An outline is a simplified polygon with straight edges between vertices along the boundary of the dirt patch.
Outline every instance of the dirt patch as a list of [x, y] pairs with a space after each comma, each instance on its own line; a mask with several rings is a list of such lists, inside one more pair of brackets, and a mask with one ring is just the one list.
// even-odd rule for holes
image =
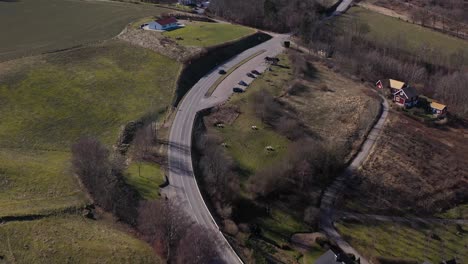
[[239, 115], [240, 114], [240, 110], [238, 108], [230, 106], [231, 107], [217, 107], [212, 110], [212, 114], [208, 115], [204, 120], [205, 124], [215, 126], [213, 125], [220, 124], [226, 124], [231, 125], [236, 119]]
[[139, 29], [135, 28], [132, 26], [128, 26], [117, 38], [128, 42], [134, 45], [149, 49], [169, 57], [180, 62], [184, 62], [202, 52], [203, 48], [192, 47], [188, 48], [177, 44], [177, 42], [171, 39], [164, 36], [159, 32], [152, 31]]
[[301, 233], [295, 234], [291, 237], [291, 241], [295, 244], [306, 247], [311, 248], [319, 246], [318, 242], [327, 240], [326, 235], [322, 234], [324, 233], [314, 232], [316, 233]]

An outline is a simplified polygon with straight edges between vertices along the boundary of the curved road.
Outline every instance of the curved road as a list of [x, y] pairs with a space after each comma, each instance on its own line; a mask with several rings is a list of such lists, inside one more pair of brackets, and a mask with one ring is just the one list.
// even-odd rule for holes
[[346, 170], [341, 175], [337, 177], [333, 184], [325, 191], [321, 203], [320, 227], [327, 235], [330, 239], [335, 241], [336, 243], [344, 252], [354, 254], [356, 258], [360, 258], [360, 264], [368, 264], [370, 263], [345, 241], [337, 231], [334, 226], [333, 219], [334, 221], [334, 211], [333, 207], [337, 197], [345, 187], [345, 180], [356, 170], [361, 166], [367, 157], [368, 157], [384, 126], [388, 113], [389, 106], [387, 100], [381, 96], [382, 102], [382, 111], [379, 119], [370, 132], [360, 150]]
[[[273, 35], [272, 39], [241, 53], [203, 77], [193, 86], [180, 103], [170, 132], [168, 152], [170, 189], [174, 190], [175, 197], [195, 220], [199, 224], [216, 231], [222, 244], [219, 250], [227, 263], [242, 263], [219, 229], [204, 201], [197, 184], [193, 169], [191, 153], [192, 133], [196, 114], [201, 110], [215, 106], [223, 102], [228, 99], [232, 92], [232, 88], [235, 87], [240, 80], [247, 80], [246, 74], [255, 68], [260, 71], [266, 69], [263, 58], [266, 56], [275, 56], [282, 52], [283, 48], [281, 44], [289, 36], [283, 35]], [[209, 89], [220, 77], [217, 71], [221, 68], [227, 71], [249, 57], [260, 51], [264, 52], [253, 58], [238, 68], [223, 80], [213, 93], [211, 97], [205, 99], [205, 94]]]

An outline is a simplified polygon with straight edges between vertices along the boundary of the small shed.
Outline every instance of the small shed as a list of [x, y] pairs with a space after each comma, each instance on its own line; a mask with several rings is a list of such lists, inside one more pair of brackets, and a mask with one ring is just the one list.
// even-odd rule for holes
[[447, 106], [443, 104], [434, 101], [430, 103], [430, 107], [433, 115], [436, 117], [445, 117], [447, 113]]
[[418, 102], [419, 97], [417, 92], [414, 88], [409, 86], [405, 86], [404, 88], [397, 90], [397, 92], [393, 93], [393, 100], [396, 104], [401, 106], [405, 108], [410, 108], [415, 106], [419, 103]]

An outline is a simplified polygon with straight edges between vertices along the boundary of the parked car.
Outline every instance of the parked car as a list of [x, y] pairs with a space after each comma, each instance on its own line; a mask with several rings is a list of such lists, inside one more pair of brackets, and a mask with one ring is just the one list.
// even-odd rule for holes
[[255, 75], [251, 73], [247, 73], [247, 76], [251, 78], [256, 78], [256, 76]]
[[249, 85], [245, 82], [241, 80], [238, 84], [243, 86], [247, 86]]
[[226, 74], [226, 71], [222, 69], [218, 71], [218, 73], [223, 75]]
[[243, 93], [244, 91], [244, 90], [238, 87], [234, 87], [233, 90], [234, 93]]
[[257, 75], [261, 75], [261, 73], [256, 70], [252, 70], [251, 73]]

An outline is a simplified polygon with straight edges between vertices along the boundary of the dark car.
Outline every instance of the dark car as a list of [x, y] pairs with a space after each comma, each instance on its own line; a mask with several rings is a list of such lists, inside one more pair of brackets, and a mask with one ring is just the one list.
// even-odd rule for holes
[[251, 78], [256, 78], [256, 76], [255, 75], [251, 73], [247, 73], [247, 76]]
[[256, 70], [252, 70], [251, 73], [257, 75], [261, 75], [261, 73]]
[[247, 86], [249, 85], [245, 82], [241, 80], [238, 84], [243, 86]]
[[238, 93], [242, 93], [245, 91], [243, 89], [236, 87], [234, 87], [233, 90], [233, 92]]
[[226, 71], [222, 69], [218, 71], [218, 73], [223, 75], [226, 74]]

